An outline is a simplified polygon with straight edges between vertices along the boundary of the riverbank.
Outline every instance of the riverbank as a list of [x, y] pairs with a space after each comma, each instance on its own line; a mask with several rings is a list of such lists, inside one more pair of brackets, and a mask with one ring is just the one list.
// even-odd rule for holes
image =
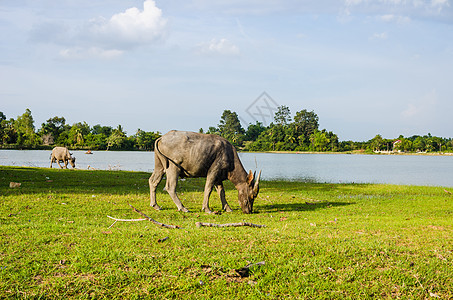
[[[133, 298], [190, 299], [211, 298], [220, 299], [243, 298], [299, 299], [384, 298], [435, 298], [448, 299], [453, 297], [453, 272], [451, 268], [453, 243], [453, 188], [363, 184], [325, 184], [262, 180], [252, 215], [241, 214], [237, 199], [237, 192], [229, 181], [225, 182], [227, 200], [234, 211], [211, 216], [200, 212], [205, 179], [188, 179], [179, 182], [178, 192], [183, 202], [193, 213], [180, 213], [163, 188], [164, 182], [158, 188], [158, 201], [164, 210], [156, 211], [149, 207], [148, 172], [65, 170], [0, 166], [0, 229], [2, 240], [0, 247], [0, 298]], [[161, 228], [147, 221], [115, 222], [106, 215], [122, 219], [142, 218], [127, 205], [132, 205], [162, 223], [178, 225], [183, 229]], [[244, 221], [267, 226], [263, 228], [238, 227], [218, 228], [197, 228], [196, 221], [223, 224]], [[211, 209], [220, 211], [220, 202], [214, 192], [210, 200]], [[22, 183], [19, 188], [9, 188], [9, 182]], [[246, 270], [240, 268], [253, 264]]]
[[[453, 156], [453, 153], [447, 152], [441, 152], [443, 153], [435, 152], [408, 152], [386, 151], [373, 151], [373, 152], [362, 150], [353, 150], [355, 151], [335, 152], [328, 152], [300, 151], [276, 151], [258, 152], [255, 153], [270, 153], [291, 154], [342, 154], [365, 155], [418, 155], [439, 156]], [[247, 153], [253, 153], [255, 152], [244, 152]]]

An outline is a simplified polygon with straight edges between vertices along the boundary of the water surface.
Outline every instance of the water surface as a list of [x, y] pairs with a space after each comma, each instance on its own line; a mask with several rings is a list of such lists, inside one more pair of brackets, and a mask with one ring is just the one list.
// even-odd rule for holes
[[[338, 154], [307, 154], [255, 153], [240, 153], [239, 156], [246, 170], [262, 170], [262, 179], [275, 179], [335, 183], [384, 183], [410, 185], [424, 185], [453, 187], [453, 156], [396, 155], [360, 155]], [[124, 151], [95, 151], [90, 155], [82, 151], [71, 151], [76, 158], [76, 167], [80, 169], [123, 170], [152, 172], [154, 168], [154, 152]], [[42, 167], [49, 167], [51, 150], [0, 150], [0, 165]], [[53, 168], [58, 168], [58, 164], [54, 164]]]

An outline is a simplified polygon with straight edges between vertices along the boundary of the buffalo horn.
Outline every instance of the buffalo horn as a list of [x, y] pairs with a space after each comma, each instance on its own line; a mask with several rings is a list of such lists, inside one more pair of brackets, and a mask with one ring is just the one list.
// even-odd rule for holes
[[255, 178], [255, 183], [253, 189], [256, 190], [258, 189], [260, 177], [261, 175], [261, 170], [260, 170], [257, 178]]

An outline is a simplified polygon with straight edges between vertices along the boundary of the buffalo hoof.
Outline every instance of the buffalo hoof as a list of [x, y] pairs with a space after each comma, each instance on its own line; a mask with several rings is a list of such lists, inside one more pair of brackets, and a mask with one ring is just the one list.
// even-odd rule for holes
[[161, 210], [161, 207], [160, 206], [156, 204], [157, 205], [152, 205], [152, 207], [156, 210]]
[[204, 208], [206, 209], [202, 209], [202, 211], [208, 214], [216, 214], [208, 208]]
[[227, 212], [233, 212], [233, 211], [228, 205], [224, 207], [224, 210]]
[[178, 210], [182, 212], [188, 212], [186, 213], [190, 212], [187, 208], [183, 207], [179, 209]]

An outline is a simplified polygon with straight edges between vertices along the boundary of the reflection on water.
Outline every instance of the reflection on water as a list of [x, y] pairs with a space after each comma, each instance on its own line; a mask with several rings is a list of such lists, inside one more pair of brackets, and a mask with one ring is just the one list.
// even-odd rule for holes
[[[413, 185], [453, 186], [453, 156], [385, 155], [359, 155], [337, 154], [286, 154], [264, 153], [239, 153], [240, 158], [246, 170], [262, 170], [262, 178], [266, 180], [278, 179], [307, 182], [350, 183], [383, 183]], [[81, 169], [124, 170], [152, 172], [154, 165], [154, 152], [106, 151], [95, 151], [90, 155], [82, 151], [71, 151], [76, 158], [76, 168]], [[0, 150], [0, 165], [42, 167], [49, 167], [51, 151], [41, 150]], [[54, 168], [59, 166], [54, 164]]]

